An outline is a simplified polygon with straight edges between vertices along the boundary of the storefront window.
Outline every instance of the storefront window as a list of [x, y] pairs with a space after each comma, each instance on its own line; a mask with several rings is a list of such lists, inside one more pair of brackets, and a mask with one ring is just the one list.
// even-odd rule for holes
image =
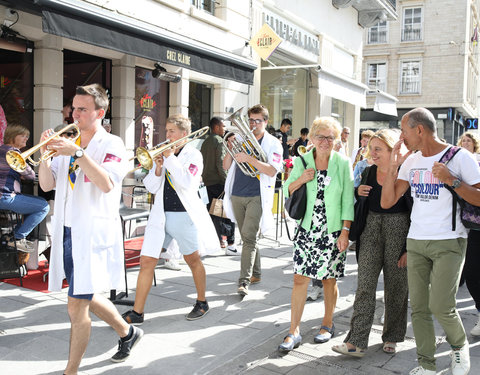
[[149, 149], [161, 142], [165, 140], [165, 125], [168, 114], [169, 83], [152, 77], [152, 70], [137, 67], [135, 71], [135, 147], [141, 146]]
[[345, 126], [345, 108], [346, 104], [342, 101], [334, 98], [332, 98], [332, 108], [331, 113], [332, 117], [336, 118], [339, 122], [342, 127]]
[[31, 136], [27, 146], [33, 145], [32, 141], [33, 137], [33, 54], [29, 53], [17, 52], [0, 49], [1, 56], [0, 63], [0, 139], [3, 145], [3, 134], [6, 126], [17, 124], [24, 126], [31, 131]]
[[288, 135], [299, 136], [300, 129], [309, 126], [306, 122], [307, 104], [306, 100], [307, 96], [306, 81], [308, 72], [304, 69], [280, 69], [278, 70], [266, 70], [262, 71], [261, 99], [261, 103], [267, 107], [270, 115], [269, 125], [278, 130], [283, 119], [287, 118], [291, 120], [293, 125]]
[[192, 132], [208, 125], [211, 117], [211, 99], [212, 91], [211, 87], [203, 84], [194, 82], [189, 82], [189, 116], [192, 122]]

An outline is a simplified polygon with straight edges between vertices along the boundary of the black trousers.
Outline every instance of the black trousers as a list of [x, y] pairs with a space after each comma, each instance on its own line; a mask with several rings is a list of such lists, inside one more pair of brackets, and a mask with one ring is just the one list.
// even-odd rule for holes
[[[222, 236], [227, 236], [227, 242], [230, 246], [235, 243], [235, 225], [230, 219], [222, 218], [216, 216], [210, 215], [220, 241], [222, 240]], [[209, 200], [209, 204], [207, 205], [207, 209], [209, 210], [213, 198], [218, 198], [224, 190], [224, 184], [216, 184], [214, 185], [206, 186]]]
[[478, 272], [480, 268], [480, 231], [474, 230], [470, 230], [468, 236], [468, 240], [467, 245], [465, 262], [463, 270], [466, 284], [469, 291], [475, 303], [476, 308], [480, 311], [480, 277], [478, 276]]

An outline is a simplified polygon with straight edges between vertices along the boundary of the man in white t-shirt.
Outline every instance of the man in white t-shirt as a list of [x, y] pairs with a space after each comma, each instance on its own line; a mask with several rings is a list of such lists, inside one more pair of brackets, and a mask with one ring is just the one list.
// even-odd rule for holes
[[[436, 343], [432, 313], [446, 332], [446, 340], [451, 345], [452, 375], [463, 375], [469, 373], [470, 365], [468, 343], [463, 325], [457, 310], [455, 298], [466, 251], [467, 232], [460, 220], [459, 210], [456, 216], [456, 228], [452, 231], [452, 195], [443, 185], [448, 185], [455, 189], [456, 193], [471, 204], [480, 205], [480, 171], [477, 163], [471, 154], [461, 149], [447, 165], [438, 162], [449, 146], [439, 140], [436, 133], [436, 122], [432, 113], [424, 108], [416, 108], [405, 114], [401, 122], [402, 137], [392, 150], [391, 165], [383, 185], [381, 203], [382, 208], [389, 208], [411, 187], [414, 202], [411, 215], [411, 225], [407, 238], [407, 257], [408, 280], [412, 313], [412, 321], [416, 342], [419, 366], [410, 371], [410, 375], [432, 375], [436, 373], [435, 357]], [[410, 151], [404, 155], [400, 153], [402, 142]]]

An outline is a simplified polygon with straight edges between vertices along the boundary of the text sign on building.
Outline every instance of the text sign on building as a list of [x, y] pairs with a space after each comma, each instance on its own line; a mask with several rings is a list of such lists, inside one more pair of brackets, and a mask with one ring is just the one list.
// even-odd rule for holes
[[466, 118], [465, 121], [465, 126], [466, 130], [474, 130], [478, 129], [478, 118]]
[[254, 36], [249, 43], [252, 47], [259, 55], [263, 60], [267, 60], [275, 50], [280, 44], [282, 40], [273, 30], [269, 25], [265, 24], [260, 29]]
[[[306, 54], [312, 54], [318, 58], [320, 51], [318, 36], [310, 32], [293, 22], [288, 20], [272, 11], [266, 9], [263, 14], [263, 22], [269, 25], [286, 43], [282, 44], [282, 49], [286, 48], [292, 52], [298, 53], [303, 50]], [[296, 48], [296, 52], [292, 50]]]

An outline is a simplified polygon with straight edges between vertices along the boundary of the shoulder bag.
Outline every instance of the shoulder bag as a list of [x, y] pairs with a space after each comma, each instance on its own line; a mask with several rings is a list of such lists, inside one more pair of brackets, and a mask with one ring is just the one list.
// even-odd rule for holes
[[[357, 198], [354, 207], [354, 220], [351, 225], [349, 233], [349, 241], [357, 241], [364, 230], [369, 209], [368, 197], [361, 196], [357, 196]], [[367, 185], [371, 174], [372, 166], [368, 166], [362, 173], [362, 179], [360, 185]]]
[[[307, 201], [306, 192], [306, 184], [302, 184], [299, 188], [292, 193], [285, 203], [285, 208], [291, 218], [298, 220], [303, 219], [306, 209], [306, 199]], [[306, 164], [304, 159], [301, 155], [300, 157], [303, 163], [305, 170], [306, 168]]]

